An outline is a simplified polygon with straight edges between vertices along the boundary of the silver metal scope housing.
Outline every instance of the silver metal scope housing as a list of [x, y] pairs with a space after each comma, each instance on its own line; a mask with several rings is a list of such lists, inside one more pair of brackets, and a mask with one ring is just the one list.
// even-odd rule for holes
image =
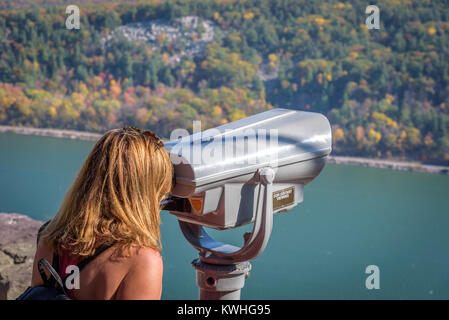
[[171, 192], [171, 197], [166, 208], [180, 220], [217, 229], [228, 229], [253, 222], [257, 209], [259, 193], [258, 173], [263, 168], [269, 167], [276, 171], [272, 186], [272, 197], [273, 213], [283, 212], [291, 209], [303, 200], [303, 186], [313, 180], [321, 171], [331, 150], [332, 137], [330, 124], [326, 117], [318, 113], [277, 108], [211, 129], [167, 142], [165, 146], [169, 152], [174, 166], [175, 184]]

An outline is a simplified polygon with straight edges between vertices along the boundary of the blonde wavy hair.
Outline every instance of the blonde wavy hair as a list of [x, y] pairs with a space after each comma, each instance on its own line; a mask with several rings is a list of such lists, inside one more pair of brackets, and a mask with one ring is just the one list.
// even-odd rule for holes
[[160, 229], [160, 203], [171, 190], [173, 170], [169, 155], [159, 138], [149, 131], [141, 131], [133, 126], [109, 131], [100, 138], [91, 151], [73, 184], [66, 194], [57, 214], [43, 231], [41, 237], [54, 252], [61, 253], [62, 249], [69, 250], [73, 256], [88, 256], [93, 254], [99, 245], [117, 243], [121, 249], [128, 249], [133, 245], [161, 250]]

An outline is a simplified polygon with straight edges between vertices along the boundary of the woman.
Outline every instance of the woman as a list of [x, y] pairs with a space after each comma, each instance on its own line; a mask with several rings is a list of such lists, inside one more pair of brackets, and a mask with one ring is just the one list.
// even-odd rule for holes
[[33, 267], [32, 286], [39, 286], [43, 283], [37, 267], [37, 261], [43, 257], [51, 263], [54, 253], [58, 254], [59, 274], [64, 278], [69, 265], [76, 265], [85, 258], [93, 256], [99, 246], [107, 248], [93, 260], [79, 273], [79, 289], [67, 290], [69, 297], [76, 299], [161, 299], [163, 265], [160, 253], [160, 203], [171, 190], [173, 168], [168, 154], [159, 138], [149, 131], [144, 131], [131, 127], [108, 131], [94, 146], [72, 186], [67, 193], [57, 214], [40, 234]]

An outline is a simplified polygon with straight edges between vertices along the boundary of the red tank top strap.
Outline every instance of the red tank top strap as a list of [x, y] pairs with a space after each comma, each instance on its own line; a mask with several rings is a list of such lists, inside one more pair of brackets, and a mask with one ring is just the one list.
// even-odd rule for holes
[[[83, 268], [103, 252], [114, 245], [114, 243], [109, 244], [103, 244], [97, 247], [93, 255], [86, 258], [75, 258], [71, 255], [69, 250], [63, 248], [61, 253], [59, 256], [59, 264], [58, 273], [62, 280], [64, 281], [67, 276], [66, 270], [68, 266], [73, 265], [78, 266], [80, 273]], [[74, 289], [69, 289], [65, 288], [68, 296], [72, 299], [74, 299]], [[70, 275], [70, 270], [69, 273]]]
[[[80, 262], [82, 260], [72, 257], [69, 250], [63, 249], [62, 253], [59, 256], [59, 268], [58, 273], [63, 281], [64, 281], [66, 277], [70, 274], [70, 270], [69, 273], [65, 273], [68, 266], [73, 265], [77, 266]], [[73, 293], [73, 289], [69, 289], [65, 288], [68, 296], [72, 299], [74, 299]]]

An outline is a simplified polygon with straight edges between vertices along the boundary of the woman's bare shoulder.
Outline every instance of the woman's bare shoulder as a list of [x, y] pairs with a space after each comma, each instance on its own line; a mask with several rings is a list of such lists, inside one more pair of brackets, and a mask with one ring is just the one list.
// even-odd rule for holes
[[159, 251], [152, 248], [146, 247], [141, 247], [133, 246], [130, 250], [130, 262], [132, 263], [132, 267], [136, 268], [137, 267], [162, 267], [162, 259], [161, 255]]
[[160, 253], [155, 249], [143, 247], [140, 248], [132, 247], [130, 257], [130, 264], [127, 275], [124, 278], [116, 295], [116, 299], [160, 299], [162, 288], [163, 262]]

